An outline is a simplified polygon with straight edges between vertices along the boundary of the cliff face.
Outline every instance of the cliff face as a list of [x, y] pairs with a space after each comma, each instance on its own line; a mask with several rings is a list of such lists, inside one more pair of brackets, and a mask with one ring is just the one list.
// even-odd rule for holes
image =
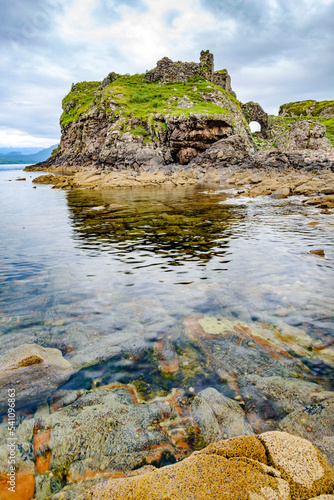
[[[62, 135], [60, 145], [49, 160], [47, 166], [96, 167], [106, 170], [149, 168], [172, 163], [187, 164], [196, 156], [204, 151], [217, 141], [235, 134], [241, 135], [248, 141], [248, 126], [237, 99], [222, 87], [205, 78], [204, 71], [198, 63], [179, 63], [185, 65], [194, 65], [194, 72], [190, 72], [181, 81], [177, 76], [171, 81], [152, 80], [151, 72], [144, 75], [121, 76], [111, 72], [103, 82], [83, 82], [73, 85], [70, 92], [63, 100], [63, 113], [60, 120]], [[212, 66], [209, 72], [211, 79], [215, 79]], [[200, 74], [195, 74], [199, 67]]]

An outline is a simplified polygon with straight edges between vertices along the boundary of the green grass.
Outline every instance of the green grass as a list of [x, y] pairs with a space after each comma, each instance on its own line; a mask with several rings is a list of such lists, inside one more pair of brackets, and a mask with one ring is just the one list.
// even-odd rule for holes
[[[128, 76], [124, 75], [119, 77], [116, 81], [103, 88], [99, 82], [82, 82], [73, 86], [70, 93], [63, 100], [63, 112], [60, 122], [63, 130], [71, 123], [77, 121], [94, 107], [99, 107], [112, 120], [116, 118], [124, 118], [122, 132], [130, 131], [136, 135], [141, 135], [147, 139], [150, 135], [148, 128], [166, 125], [154, 120], [155, 114], [179, 116], [183, 115], [188, 116], [194, 113], [212, 115], [233, 115], [235, 106], [239, 107], [238, 101], [223, 89], [199, 77], [195, 78], [184, 83], [173, 82], [164, 84], [146, 82], [145, 75], [138, 75]], [[214, 91], [216, 89], [222, 93], [222, 107], [204, 99], [204, 95]], [[178, 101], [186, 96], [193, 103], [192, 107], [185, 109], [177, 107]], [[140, 120], [141, 124], [133, 127], [129, 124], [129, 117]], [[119, 105], [116, 111], [112, 111], [111, 100]]]
[[[96, 81], [90, 82], [81, 82], [73, 85], [71, 90], [69, 94], [64, 98], [62, 102], [63, 112], [60, 119], [60, 124], [62, 129], [74, 121], [78, 121], [79, 117], [87, 110], [94, 100], [95, 94], [101, 86], [101, 83]], [[69, 105], [71, 109], [70, 108], [67, 112], [66, 109]]]
[[[228, 114], [229, 110], [213, 104], [205, 100], [201, 94], [201, 91], [207, 93], [215, 87], [225, 94], [231, 99], [236, 101], [232, 96], [219, 87], [209, 84], [212, 88], [208, 89], [209, 83], [203, 79], [197, 78], [185, 83], [177, 83], [173, 82], [162, 85], [146, 82], [143, 75], [136, 75], [128, 77], [123, 76], [113, 83], [106, 87], [105, 91], [112, 94], [114, 100], [124, 107], [123, 116], [131, 116], [141, 119], [142, 121], [147, 120], [152, 113], [166, 114], [169, 113], [179, 117], [182, 113], [187, 116], [193, 113]], [[186, 109], [181, 109], [177, 107], [177, 100], [186, 96], [194, 103], [193, 107]], [[167, 102], [172, 98], [178, 98], [173, 102]], [[119, 93], [123, 96], [118, 97]]]

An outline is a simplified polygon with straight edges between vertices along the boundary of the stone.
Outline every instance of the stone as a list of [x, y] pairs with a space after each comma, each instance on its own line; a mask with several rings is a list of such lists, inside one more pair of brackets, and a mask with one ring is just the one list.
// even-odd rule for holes
[[254, 153], [254, 149], [247, 136], [240, 134], [235, 134], [230, 137], [221, 139], [201, 154], [200, 154], [193, 159], [190, 164], [192, 167], [201, 166], [205, 168], [212, 166], [216, 167], [225, 166], [229, 166], [234, 164], [248, 156], [250, 156]]
[[68, 361], [63, 358], [62, 353], [58, 349], [46, 348], [40, 346], [36, 344], [24, 344], [6, 352], [0, 357], [0, 414], [7, 409], [8, 389], [15, 388], [17, 409], [26, 405], [45, 401], [50, 396], [52, 392], [69, 379], [73, 371], [72, 366]]
[[308, 441], [299, 437], [291, 435], [285, 432], [274, 431], [261, 434], [259, 437], [265, 448], [267, 453], [269, 464], [281, 472], [282, 478], [290, 484], [291, 499], [309, 498], [322, 493], [331, 493], [334, 489], [334, 471], [318, 450]]
[[[244, 399], [245, 403], [245, 408], [248, 418], [252, 422], [257, 421], [259, 426], [260, 420], [273, 419], [281, 419], [297, 410], [304, 409], [306, 405], [321, 404], [334, 397], [334, 392], [327, 391], [317, 384], [303, 380], [297, 379], [287, 378], [279, 376], [266, 377], [253, 374], [246, 376], [239, 381], [240, 392]], [[322, 422], [319, 418], [318, 425], [322, 429]], [[324, 434], [327, 435], [327, 430]]]
[[240, 435], [253, 435], [253, 432], [246, 420], [246, 416], [240, 405], [231, 399], [226, 397], [213, 388], [206, 388], [195, 397], [191, 404], [192, 414], [195, 422], [200, 426], [202, 435], [207, 442], [213, 441], [221, 439], [225, 436], [229, 438]]
[[290, 151], [311, 149], [315, 150], [326, 149], [330, 150], [332, 146], [326, 135], [326, 127], [318, 122], [309, 120], [303, 120], [292, 123], [286, 131], [274, 138], [275, 146], [282, 150]]
[[325, 253], [323, 249], [314, 249], [316, 250], [311, 250], [310, 253], [323, 257], [325, 256]]
[[241, 104], [241, 107], [248, 124], [253, 121], [255, 121], [259, 123], [261, 127], [261, 133], [265, 135], [266, 134], [266, 130], [268, 126], [268, 115], [259, 104], [252, 101], [250, 101], [244, 104]]
[[318, 358], [331, 365], [334, 363], [334, 352], [332, 348], [323, 346], [306, 334], [304, 330], [290, 326], [277, 318], [276, 325], [263, 324], [255, 322], [233, 321], [220, 316], [198, 314], [185, 318], [185, 332], [188, 338], [197, 343], [207, 357], [209, 365], [217, 374], [223, 382], [228, 384], [230, 388], [238, 394], [244, 377], [248, 375], [258, 375], [262, 377], [280, 376], [289, 379], [293, 370], [296, 377], [306, 377], [308, 373], [307, 369], [299, 362], [300, 356], [307, 359]]
[[115, 480], [96, 486], [80, 497], [80, 500], [99, 500], [111, 498], [141, 500], [156, 500], [160, 499], [179, 500], [190, 498], [195, 498], [199, 500], [216, 500], [224, 498], [228, 500], [247, 499], [272, 499], [289, 500], [289, 484], [281, 478], [279, 472], [266, 465], [265, 451], [258, 439], [250, 437], [241, 437], [221, 442], [211, 446], [174, 465], [168, 466], [140, 476]]
[[290, 188], [288, 187], [282, 187], [272, 192], [271, 196], [275, 199], [282, 199], [287, 198], [290, 194]]
[[279, 423], [279, 428], [285, 432], [289, 432], [308, 440], [317, 446], [321, 446], [323, 452], [334, 466], [333, 457], [333, 441], [332, 441], [334, 425], [334, 397], [317, 402], [307, 404], [284, 417]]

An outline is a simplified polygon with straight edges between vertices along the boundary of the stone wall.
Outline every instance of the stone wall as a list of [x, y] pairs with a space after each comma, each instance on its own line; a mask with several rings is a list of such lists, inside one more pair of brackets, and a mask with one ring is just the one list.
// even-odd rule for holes
[[163, 83], [172, 82], [185, 82], [194, 77], [201, 77], [223, 88], [228, 92], [233, 93], [231, 86], [231, 79], [226, 69], [214, 72], [214, 55], [207, 50], [200, 53], [200, 63], [189, 62], [173, 61], [166, 56], [157, 62], [157, 67], [147, 72], [145, 77], [148, 82], [155, 83], [159, 82]]

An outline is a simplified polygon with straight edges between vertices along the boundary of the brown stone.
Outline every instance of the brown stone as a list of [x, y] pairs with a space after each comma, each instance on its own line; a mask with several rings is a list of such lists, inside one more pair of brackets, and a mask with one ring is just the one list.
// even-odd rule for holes
[[334, 471], [315, 446], [305, 439], [283, 432], [274, 431], [261, 434], [259, 438], [266, 449], [268, 458], [269, 464], [282, 473], [282, 478], [289, 483], [291, 492], [291, 498], [296, 500], [307, 499], [313, 496], [323, 493], [331, 493], [334, 489]]
[[316, 250], [311, 250], [310, 253], [323, 257], [325, 256], [325, 253], [323, 249], [314, 249]]

